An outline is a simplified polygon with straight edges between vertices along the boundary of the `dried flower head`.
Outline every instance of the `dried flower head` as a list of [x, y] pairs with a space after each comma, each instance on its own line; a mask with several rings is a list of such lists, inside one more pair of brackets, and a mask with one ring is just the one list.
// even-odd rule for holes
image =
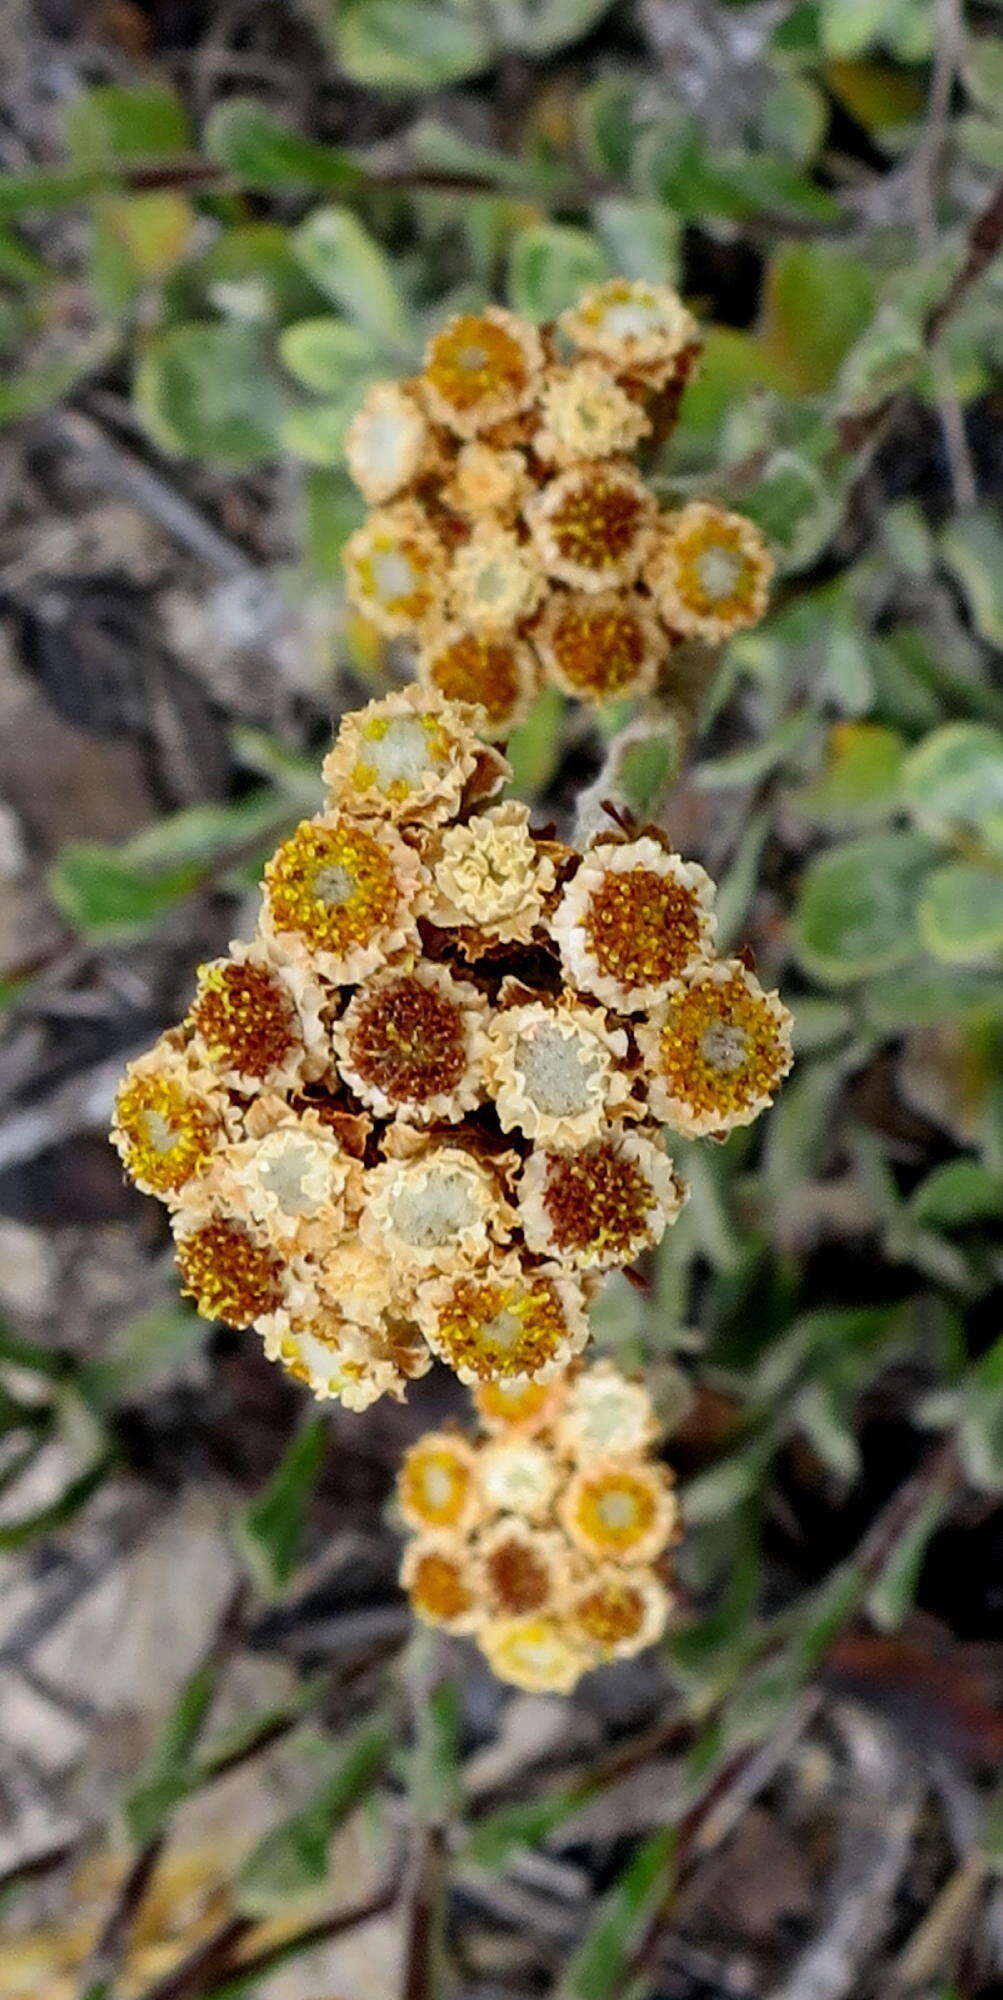
[[208, 1319], [218, 1319], [235, 1328], [244, 1328], [279, 1308], [285, 1295], [286, 1269], [281, 1255], [252, 1227], [227, 1214], [180, 1210], [174, 1220], [176, 1254], [184, 1294], [192, 1298], [199, 1314]]
[[472, 1580], [477, 1602], [490, 1619], [557, 1610], [568, 1588], [571, 1566], [567, 1544], [561, 1533], [538, 1528], [518, 1517], [504, 1517], [484, 1529], [475, 1541]]
[[479, 1634], [479, 1643], [493, 1671], [499, 1679], [531, 1692], [570, 1693], [592, 1662], [588, 1652], [576, 1642], [565, 1620], [543, 1613], [495, 1619], [484, 1624]]
[[576, 464], [549, 481], [524, 509], [543, 569], [553, 580], [590, 593], [635, 582], [652, 547], [657, 507], [652, 493], [631, 466], [612, 459]]
[[508, 634], [535, 610], [546, 586], [532, 545], [519, 539], [515, 532], [490, 519], [477, 520], [468, 538], [456, 550], [449, 573], [448, 590], [451, 613], [456, 622], [475, 633]]
[[430, 430], [427, 418], [412, 395], [395, 381], [373, 383], [345, 435], [345, 455], [350, 473], [369, 504], [382, 504], [392, 499], [414, 480], [429, 458]]
[[711, 911], [713, 884], [701, 866], [668, 853], [653, 837], [645, 836], [625, 843], [600, 842], [588, 849], [577, 874], [566, 889], [554, 919], [554, 929], [568, 976], [576, 985], [612, 1007], [632, 1014], [646, 1011], [674, 991], [709, 957], [715, 924]]
[[277, 1362], [319, 1400], [337, 1400], [348, 1410], [360, 1414], [388, 1393], [402, 1400], [406, 1381], [390, 1359], [376, 1355], [360, 1329], [329, 1306], [317, 1306], [314, 1311], [291, 1313], [282, 1308], [257, 1320], [267, 1359]]
[[485, 1059], [490, 1086], [503, 1130], [521, 1132], [526, 1138], [554, 1148], [574, 1148], [600, 1136], [611, 1113], [623, 1105], [629, 1094], [629, 1082], [624, 1069], [628, 1046], [625, 1032], [609, 1023], [604, 1013], [567, 995], [557, 1002], [535, 1001], [513, 1006], [494, 1016], [488, 1035]]
[[476, 1630], [480, 1617], [478, 1600], [470, 1580], [470, 1555], [465, 1543], [447, 1535], [425, 1535], [411, 1541], [406, 1549], [400, 1572], [400, 1584], [409, 1596], [413, 1610], [424, 1622], [458, 1635], [469, 1634]]
[[374, 1167], [364, 1177], [364, 1200], [358, 1228], [363, 1243], [390, 1258], [394, 1267], [415, 1277], [433, 1271], [449, 1272], [483, 1263], [490, 1257], [495, 1242], [510, 1233], [503, 1204], [490, 1174], [470, 1153], [453, 1145], [434, 1145], [410, 1158], [389, 1160]]
[[654, 612], [650, 599], [636, 589], [594, 592], [552, 592], [533, 631], [533, 644], [551, 681], [576, 698], [601, 702], [650, 692], [673, 643]]
[[324, 1125], [316, 1112], [292, 1110], [283, 1098], [259, 1097], [246, 1118], [246, 1137], [229, 1148], [210, 1182], [233, 1215], [254, 1225], [271, 1245], [286, 1247], [290, 1254], [325, 1244], [346, 1227], [351, 1211], [357, 1207], [363, 1172], [343, 1147], [333, 1129]]
[[515, 800], [490, 808], [465, 823], [449, 827], [425, 856], [432, 882], [425, 913], [439, 928], [471, 928], [487, 942], [528, 942], [543, 919], [545, 900], [555, 888], [558, 873], [547, 844], [535, 840], [529, 828], [529, 813], [525, 806]]
[[656, 364], [666, 366], [676, 361], [697, 338], [697, 324], [676, 292], [669, 287], [640, 281], [614, 278], [586, 290], [575, 306], [563, 312], [559, 325], [574, 346], [601, 357], [620, 374]]
[[262, 945], [233, 942], [229, 956], [199, 966], [195, 994], [187, 1020], [193, 1032], [193, 1051], [228, 1087], [247, 1096], [263, 1089], [283, 1090], [322, 1075], [329, 1064], [329, 1043], [322, 1015], [327, 995], [307, 964], [285, 961]]
[[191, 1185], [210, 1170], [233, 1122], [227, 1099], [210, 1071], [197, 1065], [169, 1034], [128, 1067], [117, 1095], [111, 1135], [126, 1171], [140, 1190], [174, 1205]]
[[470, 1446], [457, 1432], [426, 1432], [406, 1454], [398, 1479], [398, 1501], [405, 1523], [420, 1531], [458, 1533], [467, 1529], [481, 1518], [482, 1507], [476, 1474], [476, 1458]]
[[646, 1249], [657, 1243], [681, 1210], [684, 1193], [665, 1154], [651, 1138], [613, 1126], [608, 1135], [575, 1152], [555, 1152], [539, 1149], [530, 1154], [520, 1179], [518, 1194], [519, 1217], [529, 1249], [572, 1268], [601, 1270], [629, 1264]]
[[539, 398], [542, 423], [533, 440], [534, 451], [540, 457], [566, 467], [585, 460], [630, 454], [652, 428], [643, 407], [620, 386], [614, 375], [594, 360], [582, 360], [563, 370], [554, 370], [546, 381]]
[[452, 481], [443, 489], [443, 500], [461, 514], [472, 519], [489, 514], [507, 522], [514, 518], [522, 502], [532, 490], [532, 480], [524, 453], [516, 449], [503, 449], [476, 438], [458, 449]]
[[677, 513], [664, 517], [644, 575], [665, 624], [679, 634], [717, 643], [739, 629], [757, 624], [765, 614], [774, 564], [759, 529], [744, 516], [724, 511], [707, 502], [694, 501]]
[[582, 1553], [593, 1560], [626, 1563], [651, 1563], [670, 1540], [678, 1518], [678, 1506], [663, 1467], [618, 1458], [583, 1462], [572, 1475], [560, 1501], [561, 1520], [569, 1536]]
[[492, 738], [504, 738], [525, 718], [537, 688], [536, 660], [530, 645], [509, 633], [499, 633], [484, 629], [475, 631], [467, 625], [453, 623], [443, 626], [424, 645], [417, 664], [421, 685], [433, 688], [450, 700], [478, 705], [486, 718], [485, 734]]
[[285, 955], [300, 964], [309, 962], [317, 974], [339, 984], [357, 980], [418, 941], [413, 906], [426, 877], [416, 856], [388, 823], [365, 824], [343, 813], [330, 813], [306, 820], [280, 846], [264, 870], [263, 934]]
[[400, 499], [375, 513], [348, 538], [343, 555], [347, 596], [353, 607], [389, 638], [417, 633], [439, 604], [446, 571], [446, 551], [418, 502]]
[[413, 1121], [456, 1120], [477, 1104], [483, 1093], [483, 1042], [489, 1011], [479, 991], [468, 982], [457, 980], [443, 965], [419, 962], [410, 970], [376, 972], [359, 987], [332, 1036], [339, 1073], [360, 1100], [384, 1118], [405, 1115]]
[[495, 753], [488, 752], [476, 731], [477, 711], [445, 700], [436, 692], [411, 688], [370, 703], [364, 710], [343, 716], [335, 743], [324, 762], [323, 773], [334, 808], [367, 818], [428, 823], [452, 819], [466, 794], [472, 804], [500, 788], [506, 767]]
[[672, 1605], [672, 1598], [655, 1572], [640, 1565], [629, 1570], [612, 1565], [588, 1566], [570, 1593], [567, 1614], [570, 1630], [583, 1646], [594, 1651], [597, 1660], [630, 1657], [656, 1643], [665, 1631]]
[[545, 356], [540, 338], [533, 326], [504, 309], [489, 306], [482, 314], [458, 314], [429, 342], [419, 383], [425, 401], [435, 420], [466, 439], [500, 424], [531, 403]]
[[[478, 1498], [462, 1512], [462, 1524], [450, 1529], [449, 1565], [431, 1613], [416, 1577], [417, 1549], [426, 1547], [428, 1530], [400, 1488], [402, 1509], [420, 1533], [401, 1572], [419, 1615], [447, 1622], [462, 1581], [462, 1630], [473, 1634], [497, 1676], [513, 1685], [567, 1692], [590, 1666], [639, 1651], [661, 1636], [671, 1607], [671, 1594], [651, 1565], [664, 1562], [678, 1522], [668, 1473], [647, 1456], [657, 1434], [652, 1407], [642, 1385], [628, 1381], [609, 1361], [540, 1383], [478, 1385], [474, 1404], [490, 1428], [468, 1445], [470, 1478]], [[434, 1457], [444, 1434], [429, 1434], [409, 1454], [408, 1467], [425, 1446]]]
[[690, 982], [638, 1029], [638, 1040], [647, 1067], [652, 1111], [675, 1130], [690, 1137], [727, 1132], [752, 1122], [771, 1101], [792, 1063], [791, 1033], [792, 1017], [775, 992], [765, 992], [753, 974], [738, 960], [716, 960], [693, 975]]
[[559, 1370], [586, 1344], [588, 1328], [581, 1289], [570, 1279], [544, 1267], [529, 1267], [515, 1254], [509, 1253], [482, 1271], [430, 1280], [417, 1291], [415, 1314], [431, 1347], [466, 1383], [500, 1377], [526, 1376], [543, 1379]]

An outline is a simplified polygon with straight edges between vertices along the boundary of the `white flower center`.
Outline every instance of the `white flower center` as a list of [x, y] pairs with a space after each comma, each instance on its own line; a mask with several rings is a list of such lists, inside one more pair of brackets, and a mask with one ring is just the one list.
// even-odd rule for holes
[[742, 571], [742, 558], [737, 552], [713, 544], [700, 553], [696, 560], [695, 567], [701, 588], [709, 600], [716, 601], [731, 596], [737, 585]]
[[737, 1071], [746, 1059], [748, 1039], [744, 1030], [735, 1023], [723, 1022], [712, 1022], [702, 1036], [700, 1043], [701, 1057], [713, 1068], [728, 1072]]
[[336, 863], [320, 868], [312, 878], [311, 891], [316, 899], [330, 906], [339, 907], [349, 902], [357, 890], [358, 884], [345, 868]]
[[151, 1109], [144, 1113], [143, 1122], [146, 1139], [151, 1148], [158, 1154], [163, 1155], [171, 1151], [176, 1143], [177, 1133], [162, 1112]]
[[449, 1470], [438, 1464], [432, 1464], [425, 1468], [422, 1480], [426, 1505], [432, 1510], [438, 1511], [447, 1506], [453, 1497], [453, 1480]]
[[636, 1518], [636, 1504], [632, 1495], [618, 1488], [602, 1495], [597, 1504], [597, 1511], [602, 1524], [611, 1530], [623, 1530], [632, 1527]]
[[543, 1115], [556, 1118], [578, 1115], [592, 1108], [601, 1084], [602, 1063], [598, 1051], [589, 1049], [580, 1033], [555, 1021], [542, 1024], [518, 1040], [516, 1055], [527, 1095]]
[[399, 549], [392, 548], [375, 552], [372, 559], [372, 570], [376, 596], [386, 604], [392, 604], [410, 595], [415, 588], [418, 579], [413, 565], [405, 552]]
[[412, 785], [426, 776], [431, 764], [429, 737], [419, 717], [405, 717], [392, 718], [379, 735], [363, 736], [361, 753], [364, 761], [374, 768], [380, 789], [402, 782]]
[[362, 452], [374, 473], [383, 479], [396, 481], [408, 471], [414, 426], [395, 412], [383, 410], [368, 416], [362, 428]]
[[403, 1241], [414, 1249], [433, 1249], [447, 1244], [477, 1222], [479, 1212], [473, 1190], [465, 1176], [458, 1170], [440, 1169], [419, 1179], [404, 1183], [395, 1191], [391, 1206], [393, 1227]]
[[278, 1132], [265, 1137], [258, 1147], [254, 1162], [259, 1183], [264, 1192], [273, 1197], [282, 1215], [290, 1219], [309, 1217], [317, 1213], [331, 1190], [332, 1149], [307, 1135]]

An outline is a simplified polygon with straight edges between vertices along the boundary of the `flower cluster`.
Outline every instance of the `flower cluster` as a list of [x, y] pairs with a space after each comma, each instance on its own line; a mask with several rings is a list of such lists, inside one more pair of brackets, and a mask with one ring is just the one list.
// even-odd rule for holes
[[658, 832], [613, 832], [579, 852], [531, 829], [526, 807], [497, 799], [509, 766], [476, 732], [476, 712], [414, 687], [344, 717], [325, 766], [327, 806], [285, 838], [266, 867], [258, 936], [200, 969], [189, 1015], [128, 1069], [119, 1094], [113, 1137], [132, 1180], [168, 1205], [185, 1290], [204, 1316], [259, 1331], [267, 1353], [320, 1395], [360, 1410], [442, 1359], [467, 1383], [546, 1383], [587, 1344], [589, 1299], [609, 1269], [633, 1263], [677, 1218], [686, 1192], [663, 1146], [662, 1130], [720, 1135], [753, 1119], [790, 1067], [789, 1015], [740, 960], [714, 956], [713, 886], [703, 869], [672, 854]]
[[669, 1472], [650, 1455], [658, 1427], [646, 1389], [603, 1360], [584, 1371], [574, 1367], [547, 1383], [484, 1384], [474, 1394], [482, 1431], [471, 1441], [455, 1430], [425, 1433], [408, 1452], [398, 1481], [398, 1504], [410, 1533], [400, 1577], [418, 1617], [449, 1632], [474, 1636], [498, 1678], [531, 1690], [569, 1692], [586, 1670], [605, 1660], [632, 1655], [661, 1637], [673, 1602], [666, 1578], [666, 1553], [678, 1534], [678, 1510]]
[[773, 562], [758, 530], [748, 519], [701, 500], [664, 512], [634, 462], [669, 431], [700, 350], [697, 325], [677, 294], [666, 286], [616, 279], [590, 289], [554, 325], [539, 329], [501, 307], [457, 315], [429, 341], [421, 374], [404, 382], [380, 381], [369, 392], [346, 437], [348, 467], [372, 511], [345, 549], [346, 584], [351, 604], [383, 635], [412, 642], [421, 685], [484, 707], [491, 736], [502, 739], [522, 718], [543, 676], [574, 697], [597, 702], [649, 692], [682, 640], [718, 641], [763, 617]]

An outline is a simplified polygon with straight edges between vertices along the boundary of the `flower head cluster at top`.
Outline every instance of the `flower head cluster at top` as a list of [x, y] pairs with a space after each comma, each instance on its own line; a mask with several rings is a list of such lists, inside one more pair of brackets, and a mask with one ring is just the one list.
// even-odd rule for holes
[[485, 1384], [474, 1393], [482, 1430], [472, 1441], [453, 1429], [426, 1433], [409, 1449], [398, 1482], [398, 1505], [410, 1532], [400, 1576], [419, 1618], [453, 1633], [474, 1636], [498, 1677], [530, 1690], [569, 1692], [585, 1671], [605, 1660], [632, 1655], [661, 1637], [673, 1600], [666, 1578], [668, 1549], [678, 1534], [678, 1511], [669, 1471], [650, 1456], [658, 1428], [648, 1392], [606, 1360], [580, 1371], [575, 1367], [546, 1383]]
[[129, 1068], [119, 1092], [113, 1136], [129, 1175], [169, 1207], [184, 1289], [204, 1316], [259, 1331], [267, 1353], [315, 1391], [359, 1410], [427, 1370], [435, 1353], [466, 1382], [545, 1380], [563, 1370], [588, 1339], [587, 1302], [607, 1270], [633, 1263], [675, 1221], [686, 1193], [662, 1145], [663, 1124], [684, 1135], [724, 1134], [765, 1107], [790, 1064], [789, 1014], [740, 961], [714, 955], [713, 886], [701, 866], [681, 860], [654, 830], [632, 837], [615, 829], [580, 853], [530, 829], [526, 807], [496, 799], [509, 769], [499, 752], [479, 739], [474, 711], [413, 687], [345, 716], [325, 765], [328, 805], [284, 839], [266, 867], [258, 936], [201, 968], [188, 1016]]
[[583, 700], [602, 701], [647, 693], [683, 639], [715, 643], [763, 618], [773, 564], [760, 532], [748, 519], [700, 499], [664, 512], [636, 465], [670, 430], [700, 349], [697, 325], [677, 294], [666, 286], [616, 278], [589, 290], [551, 326], [540, 328], [500, 307], [457, 315], [429, 341], [420, 375], [373, 385], [346, 436], [348, 467], [372, 511], [345, 547], [346, 585], [350, 602], [381, 634], [413, 643], [421, 685], [484, 707], [491, 736], [502, 739], [522, 719], [542, 678]]

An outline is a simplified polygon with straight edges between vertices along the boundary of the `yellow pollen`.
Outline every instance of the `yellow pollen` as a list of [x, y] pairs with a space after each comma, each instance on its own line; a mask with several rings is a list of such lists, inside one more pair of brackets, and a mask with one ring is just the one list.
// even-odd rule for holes
[[178, 1240], [176, 1254], [183, 1281], [183, 1292], [194, 1299], [198, 1313], [208, 1319], [217, 1319], [239, 1328], [276, 1309], [280, 1301], [280, 1265], [267, 1248], [257, 1244], [238, 1224], [226, 1219], [213, 1220]]
[[558, 1293], [549, 1279], [538, 1277], [519, 1287], [472, 1279], [458, 1281], [438, 1325], [438, 1338], [451, 1366], [468, 1366], [481, 1380], [535, 1374], [552, 1359], [568, 1329]]
[[649, 1530], [655, 1518], [656, 1498], [650, 1486], [625, 1469], [584, 1483], [578, 1504], [578, 1522], [583, 1533], [589, 1541], [614, 1553], [628, 1552]]
[[209, 1165], [220, 1133], [220, 1123], [209, 1104], [175, 1078], [152, 1073], [127, 1079], [118, 1096], [116, 1111], [117, 1126], [124, 1138], [124, 1166], [132, 1179], [141, 1181], [159, 1195], [174, 1193]]
[[774, 1016], [761, 999], [749, 991], [740, 973], [723, 983], [701, 981], [672, 1001], [659, 1038], [659, 1069], [669, 1093], [699, 1113], [717, 1113], [723, 1121], [775, 1092], [788, 1066], [788, 1056]]
[[519, 341], [505, 328], [490, 320], [474, 315], [462, 315], [434, 341], [425, 373], [428, 380], [448, 404], [462, 414], [473, 410], [480, 402], [504, 392], [521, 393], [527, 381], [526, 359]]
[[485, 635], [465, 634], [439, 651], [432, 660], [428, 670], [433, 683], [450, 700], [479, 703], [484, 707], [492, 724], [502, 722], [511, 713], [520, 696], [520, 683], [516, 659], [511, 646], [503, 640], [494, 640]]
[[644, 1599], [638, 1588], [625, 1579], [620, 1582], [608, 1582], [581, 1597], [575, 1607], [577, 1622], [588, 1638], [598, 1645], [609, 1646], [634, 1638], [642, 1626], [644, 1615]]
[[544, 1203], [553, 1239], [560, 1251], [594, 1248], [597, 1254], [616, 1250], [629, 1260], [639, 1239], [645, 1237], [652, 1200], [652, 1188], [639, 1168], [606, 1142], [581, 1153], [549, 1156]]
[[698, 955], [703, 935], [699, 899], [692, 889], [650, 870], [639, 868], [628, 871], [609, 872], [590, 900], [585, 922], [589, 941], [602, 973], [628, 985], [638, 986], [679, 977]]
[[302, 1042], [293, 1002], [278, 978], [265, 967], [247, 963], [227, 962], [203, 966], [198, 973], [199, 991], [189, 1015], [213, 1064], [225, 1065], [246, 1077], [261, 1081]]
[[317, 949], [340, 953], [355, 945], [367, 944], [393, 920], [400, 900], [391, 858], [375, 837], [348, 820], [331, 827], [306, 821], [281, 845], [265, 869], [265, 880], [275, 929], [298, 933]]
[[408, 1587], [413, 1608], [420, 1614], [437, 1621], [450, 1622], [470, 1611], [473, 1604], [473, 1597], [463, 1580], [459, 1564], [437, 1550], [420, 1556]]
[[626, 606], [593, 608], [576, 601], [566, 607], [550, 634], [550, 642], [562, 672], [575, 688], [594, 698], [609, 698], [632, 684], [644, 663], [646, 654], [645, 635], [640, 622]]
[[594, 571], [616, 567], [632, 547], [644, 514], [640, 498], [630, 487], [598, 470], [583, 477], [580, 483], [565, 495], [561, 504], [550, 517], [549, 528], [561, 557]]
[[402, 1500], [407, 1510], [429, 1527], [452, 1528], [459, 1522], [467, 1503], [470, 1489], [470, 1472], [463, 1460], [441, 1448], [423, 1448], [419, 1446], [408, 1456], [402, 1472], [400, 1486]]

